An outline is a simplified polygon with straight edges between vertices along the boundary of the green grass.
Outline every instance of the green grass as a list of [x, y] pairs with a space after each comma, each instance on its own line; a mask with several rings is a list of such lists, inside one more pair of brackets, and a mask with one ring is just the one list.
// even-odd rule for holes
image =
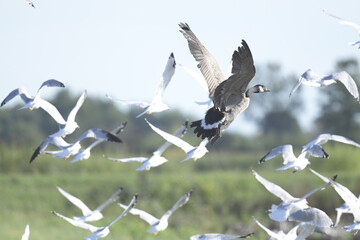
[[[174, 240], [186, 239], [192, 235], [209, 232], [218, 232], [232, 234], [256, 233], [252, 239], [267, 239], [267, 235], [255, 225], [252, 216], [254, 216], [265, 225], [272, 228], [279, 228], [279, 224], [269, 220], [266, 212], [272, 205], [281, 201], [268, 192], [251, 174], [251, 169], [256, 170], [259, 174], [282, 187], [295, 197], [299, 196], [323, 184], [321, 180], [307, 170], [295, 173], [288, 171], [277, 172], [273, 170], [280, 166], [282, 161], [280, 157], [260, 165], [256, 162], [266, 153], [232, 153], [210, 152], [206, 157], [195, 162], [178, 163], [185, 155], [180, 151], [174, 150], [167, 153], [169, 162], [148, 172], [136, 172], [135, 169], [140, 165], [135, 163], [116, 163], [103, 159], [101, 151], [94, 155], [88, 160], [73, 164], [65, 160], [42, 155], [32, 164], [28, 164], [29, 151], [15, 151], [3, 148], [0, 157], [1, 168], [0, 181], [1, 190], [0, 201], [0, 239], [20, 239], [26, 224], [30, 224], [30, 239], [44, 240], [55, 239], [59, 240], [80, 239], [91, 234], [84, 230], [76, 228], [51, 214], [50, 210], [54, 210], [66, 216], [80, 215], [80, 211], [70, 203], [56, 190], [56, 185], [77, 196], [93, 208], [109, 196], [119, 187], [124, 187], [125, 191], [120, 196], [119, 202], [128, 203], [135, 193], [140, 194], [137, 206], [159, 217], [183, 194], [191, 189], [195, 190], [189, 202], [171, 217], [168, 229], [155, 236], [145, 232], [150, 227], [136, 216], [128, 215], [111, 227], [111, 234], [105, 239], [170, 239]], [[355, 193], [360, 193], [359, 180], [359, 150], [353, 148], [328, 146], [327, 150], [331, 155], [331, 159], [312, 159], [312, 168], [328, 177], [338, 174], [338, 181], [348, 187]], [[310, 205], [324, 210], [331, 218], [335, 220], [335, 209], [343, 202], [333, 189], [329, 188], [308, 198]], [[101, 227], [122, 212], [115, 203], [104, 210], [105, 218], [93, 224]], [[124, 153], [114, 152], [113, 157], [128, 156]], [[341, 239], [352, 238], [353, 234], [345, 234]], [[344, 223], [351, 223], [352, 219], [346, 218]], [[314, 237], [322, 237], [318, 233]]]

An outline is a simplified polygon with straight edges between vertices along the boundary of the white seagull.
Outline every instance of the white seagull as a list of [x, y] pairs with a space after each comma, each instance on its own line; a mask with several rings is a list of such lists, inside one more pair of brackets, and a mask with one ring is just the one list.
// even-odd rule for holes
[[[84, 150], [80, 151], [74, 155], [74, 157], [71, 161], [72, 163], [89, 158], [91, 154], [90, 152], [92, 148], [105, 141], [106, 141], [106, 138], [100, 138], [92, 143], [86, 148]], [[119, 133], [123, 131], [126, 126], [127, 123], [125, 122], [111, 131], [110, 133], [114, 135], [118, 135]]]
[[331, 184], [331, 185], [343, 200], [349, 207], [354, 218], [354, 223], [350, 225], [342, 227], [347, 231], [353, 231], [353, 230], [357, 232], [360, 230], [360, 202], [359, 198], [354, 195], [349, 189], [342, 185], [337, 182], [336, 182], [329, 178], [323, 176], [312, 169], [310, 169], [311, 171], [325, 182]]
[[54, 211], [52, 211], [53, 214], [62, 219], [77, 227], [85, 229], [90, 231], [94, 234], [88, 236], [84, 238], [87, 239], [93, 240], [106, 237], [110, 232], [109, 227], [117, 221], [123, 217], [136, 205], [137, 199], [137, 195], [135, 195], [129, 205], [121, 214], [106, 225], [103, 227], [97, 227], [87, 223], [69, 218], [66, 217]]
[[[106, 157], [110, 160], [117, 162], [139, 162], [143, 164], [138, 168], [137, 167], [136, 171], [150, 170], [151, 168], [159, 166], [168, 161], [165, 157], [162, 156], [163, 152], [169, 147], [173, 144], [167, 141], [162, 145], [155, 151], [153, 153], [151, 157], [142, 157], [122, 158], [116, 158]], [[183, 136], [186, 132], [188, 128], [188, 122], [185, 122], [182, 126], [173, 133], [174, 136]]]
[[103, 218], [101, 211], [110, 204], [115, 201], [119, 198], [119, 196], [123, 190], [123, 188], [119, 188], [113, 195], [93, 210], [92, 210], [82, 201], [78, 198], [74, 196], [57, 186], [58, 191], [72, 203], [79, 208], [82, 212], [83, 216], [77, 217], [79, 216], [74, 216], [73, 219], [79, 221], [86, 222], [90, 222], [99, 220]]
[[360, 148], [360, 144], [350, 139], [340, 135], [337, 135], [326, 133], [322, 134], [312, 140], [307, 144], [303, 146], [302, 152], [309, 151], [317, 145], [322, 145], [328, 142], [329, 141], [333, 141], [340, 142], [346, 144], [352, 145], [356, 147]]
[[53, 118], [57, 121], [59, 121], [63, 118], [55, 106], [49, 102], [41, 98], [41, 92], [44, 86], [45, 87], [65, 87], [63, 83], [54, 79], [50, 79], [48, 80], [43, 82], [41, 86], [39, 88], [35, 96], [31, 96], [28, 91], [24, 88], [22, 87], [15, 89], [9, 93], [5, 99], [2, 102], [0, 106], [4, 106], [7, 102], [11, 101], [14, 97], [19, 96], [25, 104], [19, 109], [27, 109], [27, 108], [31, 110], [41, 108], [45, 111]]
[[320, 75], [314, 72], [310, 69], [309, 69], [305, 72], [304, 72], [294, 85], [291, 91], [289, 96], [291, 96], [297, 89], [301, 84], [314, 87], [320, 87], [327, 86], [332, 84], [337, 83], [337, 81], [341, 82], [346, 88], [351, 95], [358, 101], [359, 101], [359, 92], [356, 84], [353, 78], [345, 71], [337, 72], [327, 75]]
[[75, 122], [75, 118], [79, 110], [83, 104], [87, 96], [87, 91], [85, 90], [79, 98], [76, 104], [69, 114], [66, 121], [63, 118], [58, 121], [57, 121], [59, 125], [59, 130], [55, 133], [49, 136], [54, 137], [64, 137], [72, 133], [79, 127], [76, 121]]
[[[340, 221], [340, 219], [342, 215], [343, 214], [348, 213], [352, 213], [350, 207], [349, 208], [348, 204], [344, 203], [342, 205], [335, 209], [337, 213], [336, 220], [334, 226], [337, 226]], [[358, 198], [360, 202], [360, 194], [358, 197]]]
[[315, 144], [310, 148], [306, 151], [302, 151], [297, 158], [294, 154], [292, 145], [288, 144], [286, 145], [282, 145], [274, 148], [269, 152], [261, 159], [260, 158], [259, 163], [263, 163], [266, 161], [276, 157], [281, 154], [282, 154], [283, 160], [283, 165], [285, 166], [275, 169], [278, 170], [284, 170], [292, 168], [296, 171], [303, 170], [309, 163], [310, 165], [309, 157], [311, 156], [323, 158], [328, 158], [329, 156], [322, 148], [319, 144]]
[[247, 238], [253, 235], [255, 233], [251, 233], [246, 235], [232, 235], [216, 233], [208, 233], [204, 234], [200, 234], [192, 236], [187, 240], [223, 240], [232, 239]]
[[255, 221], [257, 225], [263, 229], [273, 240], [296, 240], [294, 239], [300, 240], [296, 238], [298, 237], [297, 233], [297, 229], [298, 229], [300, 225], [297, 225], [294, 227], [286, 234], [281, 230], [277, 232], [275, 232], [269, 229], [262, 224], [257, 220], [254, 218]]
[[30, 228], [28, 224], [27, 224], [25, 228], [25, 230], [22, 236], [21, 240], [28, 240], [29, 238], [30, 232]]
[[[106, 131], [99, 128], [93, 128], [86, 131], [79, 137], [75, 143], [67, 143], [62, 137], [58, 136], [48, 136], [37, 148], [34, 152], [30, 159], [30, 163], [41, 153], [53, 154], [53, 157], [66, 158], [72, 155], [78, 154], [81, 148], [80, 142], [86, 138], [94, 138], [100, 140], [115, 142], [123, 142], [118, 137]], [[61, 149], [62, 150], [50, 151], [45, 151], [45, 150], [49, 144], [52, 144]]]
[[[338, 23], [348, 26], [349, 26], [355, 30], [358, 34], [359, 36], [360, 34], [360, 26], [358, 24], [348, 21], [336, 16], [326, 12], [327, 11], [323, 11], [326, 13], [330, 16], [336, 19]], [[358, 46], [360, 49], [360, 40], [359, 40], [355, 42], [350, 42], [349, 44], [353, 46]]]
[[[145, 211], [134, 208], [130, 210], [130, 213], [134, 215], [138, 215], [138, 216], [152, 226], [151, 227], [147, 232], [156, 234], [161, 231], [165, 230], [168, 226], [168, 220], [171, 215], [179, 208], [188, 202], [192, 193], [192, 191], [190, 191], [186, 193], [173, 205], [173, 207], [169, 210], [159, 219], [146, 212]], [[119, 206], [125, 209], [128, 206], [119, 203]]]
[[121, 104], [128, 105], [133, 105], [138, 106], [144, 109], [145, 110], [136, 117], [139, 117], [145, 114], [151, 114], [157, 112], [161, 112], [169, 109], [169, 106], [163, 102], [163, 96], [164, 92], [175, 72], [176, 64], [175, 58], [173, 53], [171, 53], [168, 59], [165, 70], [164, 70], [161, 81], [160, 82], [156, 91], [156, 93], [151, 103], [140, 101], [130, 101], [117, 99], [110, 97], [112, 96], [107, 95], [107, 97]]
[[204, 156], [208, 151], [206, 147], [207, 143], [208, 144], [209, 140], [208, 138], [204, 138], [199, 145], [199, 146], [195, 147], [191, 145], [183, 140], [158, 128], [154, 126], [146, 119], [145, 120], [152, 129], [167, 141], [170, 142], [183, 150], [188, 156], [184, 159], [181, 162], [186, 161], [192, 158], [196, 160]]
[[[301, 222], [321, 227], [329, 227], [333, 224], [331, 220], [324, 212], [320, 210], [312, 211], [313, 210], [305, 211], [306, 210], [311, 209], [307, 203], [306, 198], [315, 193], [329, 186], [331, 183], [327, 183], [322, 186], [311, 191], [304, 195], [300, 198], [296, 198], [291, 195], [279, 186], [265, 179], [258, 174], [253, 170], [252, 171], [255, 177], [268, 191], [281, 199], [283, 201], [278, 205], [272, 205], [269, 216], [272, 220], [279, 221], [285, 221], [289, 220], [294, 221], [303, 221]], [[304, 217], [306, 214], [307, 218]]]

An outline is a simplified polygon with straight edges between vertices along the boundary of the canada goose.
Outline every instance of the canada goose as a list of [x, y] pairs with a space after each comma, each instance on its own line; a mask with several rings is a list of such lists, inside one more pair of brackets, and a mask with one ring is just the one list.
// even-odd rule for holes
[[188, 24], [184, 23], [180, 23], [181, 32], [187, 40], [190, 51], [193, 56], [198, 63], [198, 67], [206, 80], [210, 97], [215, 105], [206, 112], [204, 119], [192, 122], [190, 126], [195, 128], [194, 132], [203, 139], [207, 137], [212, 144], [221, 136], [221, 132], [231, 124], [239, 114], [245, 110], [249, 105], [251, 93], [261, 93], [271, 91], [263, 85], [256, 85], [247, 89], [248, 84], [255, 75], [255, 68], [251, 52], [246, 42], [243, 39], [241, 43], [242, 46], [235, 50], [232, 56], [232, 65], [231, 76], [225, 79], [216, 60], [203, 45], [191, 30]]
[[[327, 14], [332, 17], [336, 19], [339, 24], [341, 24], [349, 26], [352, 28], [360, 35], [360, 26], [352, 22], [348, 21], [336, 16], [326, 12], [327, 11], [323, 11]], [[359, 49], [360, 47], [360, 40], [359, 40], [355, 42], [350, 42], [349, 44], [353, 46], [358, 46]]]
[[163, 96], [164, 92], [171, 80], [175, 72], [176, 67], [176, 63], [173, 52], [171, 53], [169, 57], [164, 71], [162, 75], [162, 78], [160, 82], [156, 91], [156, 93], [153, 99], [150, 103], [144, 101], [140, 101], [122, 100], [114, 98], [108, 95], [106, 96], [110, 99], [124, 105], [131, 105], [138, 106], [144, 109], [144, 111], [137, 116], [137, 118], [145, 114], [151, 114], [157, 112], [161, 112], [169, 109], [169, 106], [163, 102]]
[[327, 75], [320, 75], [314, 72], [310, 69], [307, 70], [307, 71], [303, 73], [294, 85], [289, 95], [290, 96], [294, 93], [301, 84], [314, 87], [320, 87], [327, 86], [332, 84], [337, 83], [337, 81], [341, 82], [346, 88], [351, 95], [358, 101], [359, 101], [359, 92], [356, 84], [353, 78], [345, 71], [337, 72]]

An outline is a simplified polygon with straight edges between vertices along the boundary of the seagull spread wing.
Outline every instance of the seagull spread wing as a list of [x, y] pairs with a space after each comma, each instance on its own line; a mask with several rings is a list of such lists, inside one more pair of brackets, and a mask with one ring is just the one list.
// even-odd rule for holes
[[77, 198], [69, 193], [65, 191], [59, 187], [57, 186], [58, 191], [72, 203], [76, 206], [81, 209], [83, 215], [85, 216], [91, 214], [93, 211], [82, 201], [78, 198]]
[[330, 16], [334, 18], [338, 21], [338, 23], [349, 26], [355, 30], [360, 36], [360, 26], [354, 23], [341, 18], [331, 14], [324, 11], [326, 13]]
[[80, 221], [71, 219], [71, 218], [66, 217], [54, 211], [52, 211], [53, 214], [62, 219], [68, 222], [74, 226], [88, 230], [92, 232], [96, 232], [97, 230], [101, 229], [101, 228], [93, 226], [93, 225]]
[[[146, 221], [148, 224], [152, 225], [159, 221], [160, 220], [156, 218], [150, 214], [142, 210], [136, 209], [137, 208], [132, 208], [129, 212], [134, 215], [135, 215], [139, 216], [142, 220]], [[120, 207], [124, 208], [125, 210], [127, 207], [127, 206], [122, 204], [118, 203]]]
[[342, 72], [337, 72], [330, 75], [333, 79], [341, 82], [346, 88], [353, 97], [358, 101], [359, 101], [359, 92], [356, 84], [353, 78], [345, 71], [340, 71]]
[[180, 23], [179, 25], [181, 29], [180, 31], [184, 36], [188, 42], [188, 45], [191, 53], [195, 59], [198, 63], [198, 67], [203, 75], [207, 83], [210, 96], [213, 97], [216, 87], [225, 79], [218, 64], [216, 60], [204, 46], [192, 31], [187, 23]]
[[274, 148], [269, 152], [261, 159], [260, 158], [259, 163], [262, 163], [268, 160], [276, 157], [280, 154], [282, 154], [283, 160], [283, 164], [287, 164], [288, 162], [292, 162], [296, 160], [296, 158], [293, 152], [293, 148], [292, 145], [288, 144], [289, 145], [282, 145]]
[[1, 106], [3, 106], [4, 105], [15, 97], [19, 95], [21, 95], [20, 96], [24, 103], [28, 103], [28, 102], [33, 100], [34, 99], [28, 92], [25, 88], [18, 88], [16, 89], [15, 89], [8, 94], [6, 98], [2, 101]]
[[75, 106], [71, 111], [68, 116], [67, 121], [70, 122], [68, 121], [72, 122], [75, 122], [75, 118], [77, 114], [77, 113], [83, 104], [87, 96], [87, 91], [85, 90], [79, 98]]
[[165, 218], [169, 218], [177, 209], [181, 207], [188, 202], [192, 193], [192, 191], [185, 193], [172, 207], [172, 208], [165, 213], [162, 217], [163, 219], [164, 217], [165, 215]]
[[121, 188], [120, 188], [109, 198], [104, 202], [97, 207], [94, 211], [101, 211], [107, 206], [113, 202], [117, 199], [119, 198], [119, 196], [123, 190], [122, 186]]
[[22, 236], [21, 240], [28, 240], [29, 238], [30, 232], [30, 228], [28, 224], [27, 224], [25, 228], [25, 230]]

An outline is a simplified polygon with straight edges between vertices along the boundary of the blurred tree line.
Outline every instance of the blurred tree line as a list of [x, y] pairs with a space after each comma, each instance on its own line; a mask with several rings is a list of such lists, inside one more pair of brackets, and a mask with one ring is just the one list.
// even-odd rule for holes
[[[335, 84], [317, 90], [316, 102], [310, 104], [317, 104], [320, 110], [310, 129], [303, 129], [300, 123], [301, 119], [307, 112], [304, 104], [308, 98], [303, 90], [306, 86], [300, 87], [296, 93], [289, 99], [289, 92], [299, 76], [293, 74], [285, 75], [278, 64], [270, 64], [258, 67], [257, 75], [252, 82], [261, 82], [271, 89], [270, 94], [261, 94], [252, 98], [250, 106], [244, 113], [247, 121], [252, 121], [256, 124], [258, 131], [251, 138], [225, 131], [223, 137], [211, 148], [230, 152], [244, 151], [267, 150], [280, 144], [291, 144], [300, 147], [319, 134], [327, 132], [346, 136], [360, 142], [360, 106], [341, 84]], [[131, 108], [127, 111], [122, 110], [113, 102], [105, 98], [96, 98], [88, 96], [78, 114], [76, 119], [81, 129], [69, 137], [70, 141], [72, 137], [78, 136], [87, 129], [97, 127], [110, 131], [118, 125], [124, 122], [129, 122], [121, 137], [125, 141], [120, 147], [129, 153], [152, 152], [163, 143], [162, 139], [155, 135], [142, 118], [135, 118], [141, 110], [137, 108]], [[27, 110], [17, 110], [20, 104], [10, 108], [6, 107], [0, 110], [0, 137], [2, 146], [13, 146], [17, 147], [31, 144], [34, 149], [44, 138], [58, 129], [56, 122], [41, 109], [31, 111]], [[194, 120], [195, 118], [187, 119], [183, 113], [177, 110], [171, 110], [147, 116], [149, 120], [167, 131], [172, 131], [179, 127], [185, 120]], [[76, 96], [65, 88], [58, 91], [57, 95], [49, 101], [54, 104], [65, 118], [74, 106], [80, 94]], [[359, 83], [360, 74], [358, 62], [354, 59], [346, 59], [337, 62], [333, 71], [346, 71]], [[188, 133], [186, 139], [195, 142], [196, 136]]]

